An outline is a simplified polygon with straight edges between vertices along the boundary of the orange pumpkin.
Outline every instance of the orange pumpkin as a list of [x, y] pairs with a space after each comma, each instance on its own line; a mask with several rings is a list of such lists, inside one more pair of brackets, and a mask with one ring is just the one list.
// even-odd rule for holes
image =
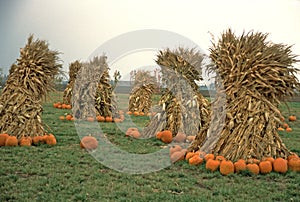
[[290, 126], [286, 123], [284, 123], [283, 126], [283, 128], [288, 128]]
[[5, 143], [8, 136], [9, 138], [9, 135], [5, 133], [1, 134], [0, 135], [0, 146], [5, 146]]
[[98, 141], [95, 137], [91, 136], [86, 136], [82, 138], [80, 142], [80, 147], [85, 149], [88, 150], [93, 150], [97, 148], [98, 146]]
[[132, 115], [132, 113], [133, 112], [129, 111], [125, 114]]
[[60, 121], [61, 120], [65, 120], [65, 116], [59, 116]]
[[135, 130], [131, 132], [131, 137], [136, 138], [140, 138], [140, 132], [137, 130]]
[[171, 155], [175, 152], [183, 150], [181, 149], [183, 148], [179, 145], [175, 145], [171, 146], [169, 152], [171, 157]]
[[177, 151], [173, 153], [170, 157], [171, 162], [174, 163], [178, 161], [184, 160], [184, 155], [186, 154], [182, 151]]
[[43, 136], [35, 136], [32, 138], [32, 142], [34, 145], [38, 145], [38, 144], [43, 142]]
[[134, 111], [133, 114], [135, 116], [139, 116], [140, 113], [138, 111]]
[[261, 161], [259, 164], [260, 173], [265, 174], [272, 172], [272, 163], [270, 161], [264, 160], [266, 161]]
[[179, 131], [175, 137], [174, 136], [174, 141], [180, 143], [181, 143], [185, 142], [186, 138], [186, 135], [184, 133], [180, 132]]
[[172, 142], [173, 137], [172, 136], [172, 132], [168, 130], [164, 130], [166, 131], [162, 131], [161, 140], [162, 141], [165, 143], [169, 143]]
[[160, 131], [156, 133], [156, 139], [159, 139], [160, 140], [162, 136], [162, 131]]
[[296, 121], [296, 119], [297, 119], [295, 115], [291, 115], [290, 117], [289, 115], [289, 121]]
[[293, 158], [299, 158], [299, 156], [297, 154], [293, 153], [291, 154], [287, 157], [287, 159], [288, 161], [292, 159]]
[[245, 160], [241, 159], [237, 161], [234, 163], [235, 172], [238, 173], [242, 171], [246, 170], [246, 164]]
[[279, 126], [278, 131], [284, 131], [284, 128], [280, 127]]
[[288, 167], [291, 171], [300, 172], [300, 159], [298, 158], [293, 158], [289, 160], [288, 163]]
[[106, 119], [102, 116], [98, 115], [97, 117], [96, 115], [96, 120], [99, 122], [104, 122], [105, 120]]
[[286, 127], [286, 132], [292, 132], [292, 128], [288, 127], [287, 129]]
[[199, 155], [195, 155], [192, 157], [188, 159], [190, 160], [188, 160], [190, 165], [199, 165], [203, 163], [203, 157], [202, 159]]
[[108, 122], [112, 122], [113, 120], [113, 118], [109, 116], [107, 116], [106, 118], [105, 116], [105, 121]]
[[71, 109], [73, 107], [69, 104], [67, 104], [66, 107], [66, 109]]
[[46, 134], [44, 138], [46, 139], [44, 139], [46, 144], [48, 145], [52, 145], [51, 146], [58, 144], [57, 143], [55, 136], [52, 134], [48, 134], [47, 136]]
[[208, 161], [210, 159], [214, 159], [214, 157], [215, 159], [214, 154], [206, 154], [204, 157], [205, 161]]
[[282, 173], [286, 173], [288, 169], [288, 167], [287, 160], [284, 159], [280, 157], [278, 158], [276, 158], [273, 163], [273, 169], [275, 172]]
[[220, 164], [220, 172], [222, 175], [226, 175], [234, 173], [234, 165], [232, 161], [222, 160]]
[[272, 162], [271, 163], [272, 165], [275, 159], [272, 157], [265, 157], [261, 160], [266, 161]]
[[19, 145], [22, 146], [31, 146], [32, 142], [32, 138], [30, 137], [22, 137], [19, 142]]
[[72, 119], [72, 115], [68, 114], [69, 115], [66, 115], [65, 119], [67, 120], [71, 120]]
[[146, 114], [144, 112], [140, 112], [139, 114], [140, 116], [144, 116]]
[[210, 159], [206, 162], [206, 166], [205, 166], [207, 170], [214, 172], [215, 171], [219, 168], [220, 162], [221, 161]]
[[197, 154], [194, 152], [187, 152], [186, 157], [185, 155], [185, 160], [187, 160], [187, 161], [195, 155]]
[[246, 169], [250, 171], [252, 174], [257, 174], [255, 175], [259, 174], [260, 170], [258, 164], [254, 163], [249, 163], [246, 165]]
[[18, 138], [17, 140], [16, 136], [10, 136], [6, 138], [5, 146], [18, 146]]

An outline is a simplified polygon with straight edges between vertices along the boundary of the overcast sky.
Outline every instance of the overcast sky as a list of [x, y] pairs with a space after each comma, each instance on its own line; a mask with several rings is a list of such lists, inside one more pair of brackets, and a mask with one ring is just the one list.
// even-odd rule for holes
[[[231, 28], [238, 34], [244, 30], [247, 32], [252, 30], [270, 34], [268, 39], [276, 43], [281, 43], [293, 45], [293, 54], [300, 55], [300, 0], [251, 0], [247, 1], [239, 0], [192, 0], [188, 1], [176, 0], [125, 0], [121, 1], [111, 0], [0, 0], [0, 67], [4, 68], [6, 72], [19, 55], [19, 48], [24, 46], [30, 33], [34, 34], [38, 38], [47, 40], [52, 48], [62, 52], [61, 57], [64, 67], [67, 72], [69, 63], [78, 59], [84, 61], [102, 44], [122, 34], [138, 30], [151, 29], [159, 29], [173, 32], [186, 37], [194, 42], [207, 53], [211, 43], [211, 32], [217, 39], [225, 29]], [[154, 65], [155, 51], [129, 55], [115, 61], [114, 65], [122, 69], [121, 74], [125, 74], [132, 69], [147, 65]]]

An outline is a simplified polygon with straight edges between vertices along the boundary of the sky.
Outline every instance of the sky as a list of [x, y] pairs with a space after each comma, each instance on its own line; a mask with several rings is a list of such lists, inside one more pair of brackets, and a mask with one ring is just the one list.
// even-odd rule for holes
[[[60, 57], [63, 63], [63, 70], [67, 72], [69, 64], [76, 60], [86, 61], [97, 50], [108, 42], [120, 36], [141, 30], [161, 30], [182, 36], [194, 42], [207, 54], [213, 35], [216, 40], [226, 29], [230, 28], [238, 35], [252, 30], [269, 34], [268, 41], [293, 45], [292, 50], [294, 54], [300, 55], [300, 0], [189, 0], [185, 1], [179, 0], [125, 0], [121, 1], [113, 0], [6, 0], [0, 0], [0, 66], [6, 73], [19, 56], [19, 49], [25, 45], [29, 34], [33, 34], [37, 38], [48, 41], [50, 48], [61, 52]], [[123, 78], [133, 69], [155, 65], [155, 56], [159, 47], [152, 49], [145, 49], [139, 51], [126, 53], [115, 59], [107, 58], [112, 71], [119, 69]], [[150, 37], [146, 39], [151, 44], [155, 39]], [[180, 45], [185, 45], [183, 41], [179, 41]], [[132, 41], [128, 41], [128, 46], [131, 46]]]

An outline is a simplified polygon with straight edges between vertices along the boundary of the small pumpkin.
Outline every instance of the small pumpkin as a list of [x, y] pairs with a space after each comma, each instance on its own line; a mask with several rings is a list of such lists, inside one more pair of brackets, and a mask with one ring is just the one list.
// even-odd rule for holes
[[287, 129], [286, 127], [286, 132], [292, 132], [292, 128], [288, 127]]
[[185, 160], [187, 160], [187, 161], [195, 155], [197, 154], [194, 152], [187, 152], [186, 157], [185, 155]]
[[47, 136], [46, 134], [44, 138], [46, 139], [44, 139], [46, 144], [48, 145], [52, 145], [51, 146], [58, 144], [57, 143], [55, 136], [52, 134], [48, 134]]
[[286, 173], [288, 171], [288, 167], [287, 160], [284, 159], [280, 157], [278, 158], [276, 158], [273, 163], [273, 169], [275, 172], [282, 173]]
[[234, 163], [235, 172], [238, 173], [247, 169], [246, 167], [246, 163], [245, 160], [241, 159], [240, 159]]
[[293, 158], [299, 158], [299, 156], [295, 153], [291, 153], [293, 154], [290, 154], [287, 158], [288, 161], [292, 159]]
[[205, 161], [208, 161], [210, 159], [214, 159], [215, 158], [214, 154], [206, 154], [204, 157]]
[[10, 136], [6, 138], [5, 146], [18, 146], [18, 140], [16, 136]]
[[97, 149], [98, 145], [98, 141], [95, 137], [91, 136], [85, 136], [81, 139], [80, 143], [80, 147], [85, 149], [88, 150], [92, 150]]
[[257, 174], [255, 175], [259, 174], [260, 170], [258, 164], [254, 163], [249, 163], [246, 165], [246, 169], [250, 171], [252, 174]]
[[288, 161], [288, 166], [289, 170], [296, 172], [300, 172], [300, 159], [298, 158], [293, 158]]
[[222, 175], [226, 175], [234, 173], [234, 165], [232, 161], [226, 160], [222, 160], [220, 164], [220, 172]]
[[102, 116], [98, 115], [97, 117], [96, 115], [96, 120], [99, 122], [104, 122], [105, 120], [106, 119]]
[[296, 119], [297, 119], [295, 115], [291, 115], [290, 117], [289, 115], [289, 121], [296, 121]]
[[22, 146], [31, 146], [32, 144], [32, 138], [28, 136], [29, 137], [22, 137], [19, 142], [19, 145]]
[[162, 136], [162, 131], [160, 131], [156, 133], [156, 139], [159, 139], [160, 140]]
[[170, 156], [175, 152], [183, 150], [181, 149], [183, 148], [179, 145], [174, 145], [170, 147], [169, 152]]
[[139, 116], [140, 113], [138, 111], [134, 111], [133, 114], [135, 116]]
[[68, 114], [69, 115], [66, 115], [65, 119], [67, 120], [71, 120], [72, 119], [72, 115]]
[[106, 116], [108, 117], [105, 117], [105, 121], [108, 122], [112, 122], [113, 120], [114, 119], [110, 116]]
[[9, 138], [9, 135], [5, 133], [1, 134], [0, 135], [0, 146], [5, 146], [5, 143], [8, 136]]
[[171, 131], [167, 130], [163, 131], [162, 132], [161, 137], [161, 141], [165, 143], [171, 143], [173, 138], [172, 133]]
[[260, 173], [265, 174], [272, 172], [272, 163], [270, 161], [264, 160], [265, 161], [261, 161], [259, 164]]
[[285, 129], [281, 127], [278, 127], [278, 131], [284, 131]]
[[178, 161], [184, 160], [185, 153], [182, 151], [177, 151], [173, 153], [170, 157], [171, 162], [174, 163]]
[[220, 161], [212, 159], [210, 159], [206, 162], [206, 166], [205, 166], [207, 170], [214, 172], [215, 171], [219, 168], [220, 162]]
[[136, 138], [140, 138], [140, 136], [141, 136], [139, 131], [137, 130], [135, 130], [131, 132], [131, 137]]
[[180, 132], [179, 131], [175, 137], [174, 136], [174, 141], [180, 143], [181, 143], [185, 142], [186, 138], [186, 135], [184, 133]]
[[34, 136], [32, 139], [32, 144], [34, 145], [38, 145], [40, 143], [44, 143], [43, 138], [43, 136]]
[[127, 112], [126, 113], [126, 114], [131, 115], [133, 114], [131, 113], [133, 112], [129, 111]]
[[146, 114], [144, 112], [140, 112], [139, 114], [140, 116], [144, 116]]
[[60, 121], [61, 120], [65, 120], [65, 116], [59, 116]]
[[289, 127], [290, 126], [286, 123], [284, 123], [283, 125], [283, 129], [284, 127], [285, 129]]
[[192, 157], [188, 159], [190, 160], [188, 160], [190, 165], [199, 165], [203, 163], [203, 157], [202, 159], [199, 155], [195, 155]]

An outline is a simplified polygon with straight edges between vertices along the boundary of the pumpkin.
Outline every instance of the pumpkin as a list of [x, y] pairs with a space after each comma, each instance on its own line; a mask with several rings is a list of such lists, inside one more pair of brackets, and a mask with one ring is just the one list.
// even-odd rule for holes
[[284, 128], [280, 127], [279, 126], [278, 131], [284, 131]]
[[135, 116], [139, 116], [140, 113], [138, 111], [134, 111], [133, 114]]
[[259, 164], [260, 173], [265, 174], [270, 173], [272, 170], [272, 163], [270, 161], [264, 160], [266, 161], [261, 161]]
[[31, 146], [32, 142], [32, 138], [30, 137], [22, 137], [19, 142], [19, 145], [22, 146]]
[[105, 121], [108, 122], [112, 122], [113, 120], [113, 118], [109, 116], [107, 116], [106, 118], [105, 116]]
[[72, 115], [68, 114], [69, 115], [66, 115], [65, 119], [67, 120], [71, 120], [72, 119]]
[[183, 148], [179, 145], [174, 145], [172, 146], [171, 146], [169, 150], [170, 156], [175, 152], [183, 150], [181, 149]]
[[202, 158], [198, 155], [194, 155], [194, 156], [188, 159], [190, 165], [199, 165], [203, 163], [203, 158]]
[[297, 154], [293, 153], [291, 154], [287, 157], [287, 159], [288, 161], [294, 158], [299, 158], [299, 156]]
[[9, 135], [5, 133], [1, 134], [0, 135], [0, 146], [5, 146], [5, 143], [8, 136], [9, 138]]
[[222, 160], [220, 164], [220, 173], [223, 175], [227, 175], [233, 173], [234, 173], [234, 165], [232, 161], [226, 160]]
[[190, 136], [192, 135], [188, 136], [187, 135], [186, 140], [188, 142], [193, 142], [194, 141], [196, 136]]
[[293, 158], [289, 160], [288, 163], [288, 167], [291, 171], [300, 172], [300, 159], [298, 158]]
[[185, 155], [185, 160], [187, 160], [187, 161], [196, 154], [194, 153], [196, 152], [191, 151], [193, 152], [187, 152], [186, 157]]
[[172, 132], [168, 130], [164, 130], [166, 131], [162, 131], [161, 140], [162, 141], [165, 143], [171, 143], [173, 138], [172, 136]]
[[98, 141], [95, 137], [91, 136], [86, 136], [82, 138], [80, 142], [80, 147], [85, 149], [88, 150], [93, 150], [97, 148], [98, 146]]
[[242, 171], [246, 170], [246, 164], [245, 160], [241, 159], [237, 161], [234, 163], [234, 168], [236, 173], [238, 173]]
[[57, 108], [61, 109], [63, 107], [61, 106], [63, 105], [59, 104], [58, 103]]
[[289, 121], [296, 121], [296, 116], [295, 115], [291, 115], [290, 117], [289, 115]]
[[255, 175], [259, 174], [260, 170], [258, 164], [254, 163], [249, 163], [246, 165], [246, 169], [250, 171], [252, 174], [257, 174]]
[[220, 162], [220, 161], [212, 159], [208, 159], [207, 163], [206, 161], [206, 166], [205, 166], [207, 170], [214, 172], [215, 171], [219, 168]]
[[59, 116], [60, 121], [61, 120], [65, 120], [65, 116]]
[[184, 155], [186, 154], [182, 151], [177, 151], [173, 153], [170, 157], [171, 162], [174, 163], [178, 161], [184, 160]]
[[286, 132], [292, 132], [292, 128], [288, 127], [287, 129], [286, 127]]
[[186, 135], [184, 133], [180, 132], [179, 131], [175, 137], [174, 136], [174, 141], [180, 143], [181, 143], [185, 142], [186, 138]]
[[99, 122], [104, 122], [105, 120], [106, 119], [102, 116], [98, 115], [97, 117], [96, 115], [96, 120]]
[[5, 146], [18, 146], [18, 140], [16, 136], [8, 136], [6, 139]]
[[52, 145], [51, 146], [58, 144], [57, 143], [55, 136], [52, 134], [48, 134], [50, 135], [45, 135], [44, 139], [45, 137], [44, 141], [45, 139], [45, 143], [48, 145]]
[[32, 144], [37, 145], [40, 143], [44, 143], [43, 138], [43, 136], [34, 136], [32, 139]]
[[140, 136], [141, 136], [139, 131], [137, 130], [133, 130], [135, 131], [132, 131], [130, 136], [134, 138], [140, 138]]
[[283, 128], [288, 128], [290, 126], [286, 123], [284, 123], [283, 126]]
[[214, 158], [217, 160], [221, 161], [225, 161], [226, 160], [224, 156], [218, 155]]
[[66, 104], [62, 104], [61, 107], [62, 109], [66, 109], [67, 104], [66, 106]]
[[204, 157], [205, 161], [208, 161], [210, 159], [214, 159], [214, 157], [215, 159], [214, 154], [206, 154]]
[[71, 109], [73, 107], [69, 104], [67, 104], [66, 107], [66, 109]]
[[160, 131], [156, 133], [156, 138], [160, 140], [162, 135], [162, 132]]
[[86, 120], [90, 122], [94, 122], [95, 121], [94, 117], [87, 117]]
[[144, 116], [146, 114], [144, 112], [140, 112], [139, 114], [140, 116]]
[[272, 162], [271, 163], [272, 165], [275, 159], [272, 157], [265, 157], [261, 160], [266, 161]]
[[129, 111], [127, 112], [126, 113], [126, 114], [131, 115], [133, 114], [131, 113], [133, 112]]
[[278, 158], [276, 158], [273, 163], [273, 169], [275, 172], [282, 173], [286, 173], [288, 169], [288, 167], [287, 160], [284, 159], [280, 157]]

